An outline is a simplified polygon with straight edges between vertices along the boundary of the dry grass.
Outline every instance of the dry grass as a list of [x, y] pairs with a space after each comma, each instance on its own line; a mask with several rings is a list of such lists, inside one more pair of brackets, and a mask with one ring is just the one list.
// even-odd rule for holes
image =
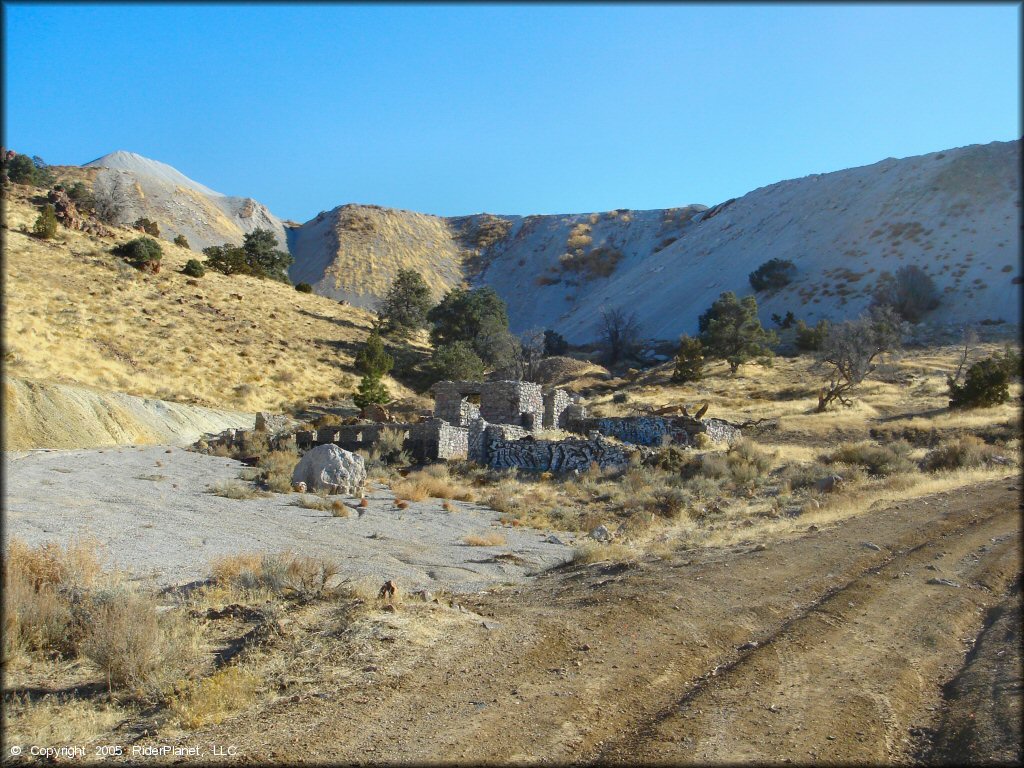
[[263, 472], [263, 479], [270, 491], [281, 493], [289, 493], [292, 489], [291, 479], [293, 471], [299, 460], [297, 450], [293, 448], [289, 450], [281, 450], [269, 452], [262, 455], [259, 465]]
[[415, 502], [423, 501], [428, 498], [453, 499], [463, 501], [476, 501], [477, 495], [474, 490], [470, 487], [452, 476], [447, 466], [443, 464], [434, 464], [426, 467], [393, 484], [392, 489], [396, 495]]
[[25, 696], [12, 695], [4, 700], [4, 742], [11, 744], [61, 745], [88, 742], [109, 731], [125, 719], [126, 711], [110, 701], [86, 701], [54, 695], [47, 695], [35, 700]]
[[579, 564], [591, 564], [601, 562], [627, 562], [639, 559], [641, 553], [634, 549], [622, 543], [616, 542], [601, 543], [594, 541], [587, 541], [575, 547], [573, 554], [573, 562]]
[[247, 500], [270, 497], [269, 493], [262, 491], [251, 484], [237, 481], [226, 481], [209, 487], [209, 492], [215, 495], [227, 498], [239, 500]]
[[260, 680], [253, 672], [236, 665], [222, 668], [208, 677], [185, 682], [169, 701], [168, 708], [175, 721], [183, 728], [194, 729], [211, 724], [217, 724], [232, 714], [250, 705], [255, 699], [260, 687]]
[[285, 552], [272, 554], [242, 553], [213, 561], [211, 569], [216, 586], [255, 599], [269, 595], [283, 599], [305, 601], [330, 598], [340, 593], [341, 585], [334, 581], [340, 571], [336, 564], [326, 559]]
[[[193, 287], [179, 269], [196, 253], [162, 240], [163, 268], [159, 275], [144, 275], [122, 265], [109, 249], [139, 234], [119, 228], [113, 238], [101, 238], [60, 228], [57, 241], [42, 241], [19, 232], [22, 226], [30, 227], [38, 212], [28, 203], [29, 191], [16, 185], [5, 205], [7, 220], [4, 260], [5, 299], [4, 326], [9, 375], [74, 383], [146, 396], [241, 410], [284, 409], [291, 402], [317, 395], [346, 396], [355, 388], [352, 350], [368, 335], [373, 314], [317, 295], [300, 293], [281, 283], [239, 275], [227, 276], [211, 271]], [[387, 385], [396, 397], [409, 393], [403, 386], [389, 379]], [[339, 365], [349, 378], [339, 377]]]
[[478, 546], [482, 547], [499, 546], [504, 546], [507, 542], [505, 536], [496, 531], [490, 531], [479, 534], [474, 534], [468, 535], [463, 538], [463, 542], [469, 546]]

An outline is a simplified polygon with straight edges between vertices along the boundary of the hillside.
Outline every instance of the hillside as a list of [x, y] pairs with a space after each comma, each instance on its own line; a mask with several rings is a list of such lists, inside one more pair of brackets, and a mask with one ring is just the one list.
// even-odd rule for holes
[[109, 198], [118, 210], [117, 224], [130, 224], [143, 216], [159, 223], [162, 237], [172, 241], [176, 235], [184, 235], [192, 248], [198, 251], [212, 245], [221, 245], [226, 242], [241, 243], [243, 236], [257, 228], [269, 229], [274, 232], [281, 247], [285, 247], [286, 236], [284, 224], [262, 204], [251, 198], [226, 196], [188, 178], [169, 165], [129, 152], [117, 151], [85, 164], [84, 168], [97, 169], [92, 183], [96, 196]]
[[373, 206], [344, 205], [319, 215], [301, 226], [289, 230], [288, 247], [296, 261], [288, 271], [292, 282], [310, 282], [316, 293], [367, 308], [375, 308], [380, 298], [385, 294], [400, 269], [414, 269], [419, 272], [438, 299], [450, 288], [462, 282], [461, 256], [445, 220], [434, 216]]
[[763, 322], [789, 311], [808, 321], [852, 317], [866, 306], [879, 275], [916, 263], [933, 275], [944, 301], [932, 318], [943, 322], [1016, 321], [1019, 313], [1020, 183], [1020, 141], [970, 146], [772, 184], [710, 208], [701, 204], [660, 210], [526, 216], [479, 215], [446, 218], [376, 206], [348, 204], [321, 213], [305, 224], [286, 227], [255, 200], [222, 196], [161, 163], [120, 151], [87, 165], [99, 169], [94, 184], [99, 191], [113, 189], [125, 206], [122, 222], [145, 215], [158, 221], [167, 240], [182, 232], [197, 250], [208, 244], [240, 240], [243, 233], [261, 225], [274, 230], [296, 260], [288, 272], [293, 282], [309, 282], [318, 294], [374, 309], [400, 268], [411, 268], [423, 275], [436, 297], [464, 281], [493, 286], [508, 304], [512, 330], [552, 327], [577, 344], [595, 340], [603, 308], [621, 308], [637, 313], [644, 336], [666, 340], [696, 330], [697, 318], [723, 290], [751, 293], [747, 275], [770, 258], [790, 259], [798, 269], [796, 280], [780, 292], [758, 295]]
[[[10, 376], [95, 387], [147, 397], [241, 411], [282, 408], [299, 401], [351, 395], [356, 382], [351, 360], [373, 321], [369, 312], [316, 295], [299, 293], [286, 284], [239, 275], [227, 276], [210, 271], [200, 279], [189, 279], [179, 271], [196, 253], [162, 240], [164, 266], [158, 275], [143, 274], [110, 253], [112, 246], [138, 236], [138, 232], [118, 228], [110, 239], [60, 228], [56, 240], [46, 241], [26, 235], [36, 217], [37, 190], [15, 184], [6, 202], [4, 278], [5, 373]], [[389, 380], [392, 392], [399, 396], [406, 390]]]
[[492, 285], [508, 303], [513, 330], [553, 327], [577, 343], [594, 339], [603, 307], [636, 311], [645, 336], [665, 339], [696, 330], [697, 318], [723, 290], [750, 293], [748, 274], [770, 258], [790, 259], [799, 268], [795, 282], [777, 293], [758, 295], [763, 320], [790, 310], [806, 320], [852, 317], [866, 307], [878, 276], [917, 263], [932, 275], [945, 298], [935, 317], [944, 322], [1017, 321], [1019, 309], [1020, 142], [994, 142], [777, 183], [709, 208], [699, 205], [660, 210], [518, 217], [489, 215], [436, 219], [420, 214], [361, 206], [345, 206], [323, 216], [320, 236], [301, 239], [292, 273], [314, 284], [319, 292], [355, 298], [368, 307], [400, 266], [409, 265], [430, 276], [434, 287], [456, 281], [454, 266], [460, 258], [464, 274], [475, 283]]

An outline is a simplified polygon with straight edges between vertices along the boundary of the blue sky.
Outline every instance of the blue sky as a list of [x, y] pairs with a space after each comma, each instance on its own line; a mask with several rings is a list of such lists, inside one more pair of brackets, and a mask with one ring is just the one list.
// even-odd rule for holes
[[717, 203], [779, 180], [976, 143], [1020, 138], [1018, 5], [523, 5], [152, 5], [5, 4], [5, 145], [57, 164], [80, 164], [121, 148], [165, 162], [219, 192], [256, 197], [279, 216], [303, 221], [345, 202], [371, 203], [445, 215], [491, 212], [513, 214], [576, 212]]

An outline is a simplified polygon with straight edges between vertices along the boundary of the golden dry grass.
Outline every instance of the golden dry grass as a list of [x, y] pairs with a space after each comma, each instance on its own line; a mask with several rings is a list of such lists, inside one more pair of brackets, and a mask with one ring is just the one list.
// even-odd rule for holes
[[475, 501], [477, 496], [474, 490], [466, 484], [451, 476], [447, 466], [443, 464], [433, 464], [394, 483], [392, 489], [396, 495], [414, 502], [422, 501], [428, 498], [451, 499], [463, 501]]
[[483, 547], [494, 546], [504, 546], [507, 542], [505, 536], [496, 531], [491, 531], [478, 534], [471, 534], [464, 537], [463, 542], [469, 546], [479, 546]]
[[195, 729], [205, 725], [219, 723], [233, 713], [250, 705], [257, 695], [260, 685], [259, 677], [250, 671], [237, 665], [222, 668], [208, 677], [187, 681], [180, 685], [177, 693], [170, 698], [168, 707], [171, 714], [180, 726], [187, 729]]
[[[137, 237], [138, 232], [117, 228], [113, 238], [101, 238], [60, 228], [55, 241], [42, 241], [20, 232], [36, 219], [37, 211], [29, 201], [36, 192], [16, 184], [6, 203], [7, 225], [4, 266], [4, 319], [7, 371], [11, 375], [93, 386], [139, 395], [239, 410], [282, 409], [300, 400], [323, 399], [350, 395], [356, 384], [352, 360], [358, 346], [369, 332], [372, 314], [316, 295], [300, 293], [281, 283], [239, 275], [227, 276], [211, 271], [192, 283], [179, 269], [197, 253], [160, 240], [164, 253], [162, 272], [145, 276], [109, 253], [111, 247]], [[409, 394], [403, 386], [389, 379], [388, 387], [397, 398]]]

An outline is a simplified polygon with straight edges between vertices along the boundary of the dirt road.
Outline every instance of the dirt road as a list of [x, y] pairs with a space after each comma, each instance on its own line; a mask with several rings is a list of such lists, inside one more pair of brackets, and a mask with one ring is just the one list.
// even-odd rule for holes
[[[957, 676], [990, 608], [999, 604], [1021, 572], [1019, 480], [1007, 479], [899, 504], [780, 542], [703, 552], [685, 552], [632, 565], [567, 566], [544, 575], [536, 584], [493, 593], [463, 603], [489, 624], [475, 623], [424, 650], [398, 650], [412, 665], [375, 685], [332, 689], [310, 697], [281, 698], [248, 713], [189, 735], [180, 743], [235, 744], [243, 761], [494, 762], [870, 762], [909, 761], [923, 750], [917, 735], [943, 726], [943, 685]], [[1020, 681], [991, 694], [1020, 698]]]

